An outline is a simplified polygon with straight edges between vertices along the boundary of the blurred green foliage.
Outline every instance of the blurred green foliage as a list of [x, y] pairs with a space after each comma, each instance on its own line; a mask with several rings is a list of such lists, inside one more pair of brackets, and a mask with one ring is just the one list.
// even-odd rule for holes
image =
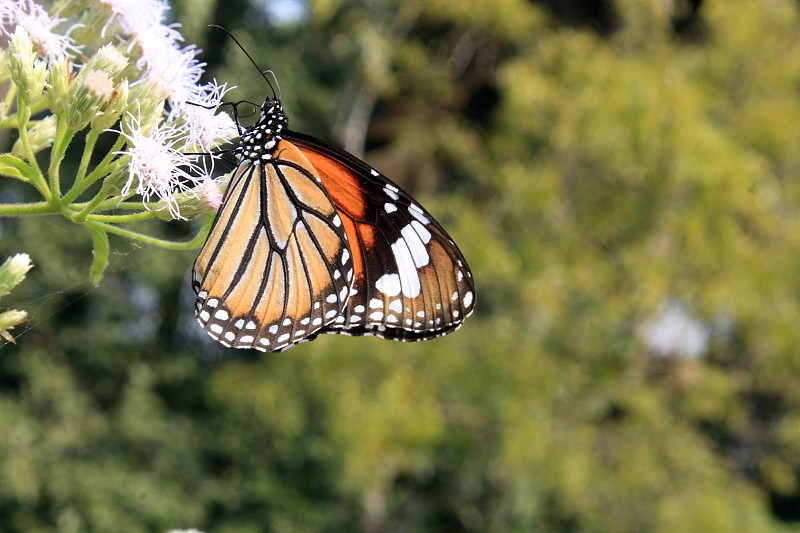
[[[800, 11], [791, 0], [674, 2], [619, 0], [605, 3], [604, 17], [583, 19], [555, 2], [450, 0], [349, 2], [312, 1], [305, 19], [273, 26], [256, 3], [184, 0], [175, 6], [190, 41], [204, 46], [212, 75], [239, 86], [235, 98], [261, 101], [269, 88], [239, 50], [205, 23], [217, 22], [232, 29], [260, 64], [276, 71], [293, 128], [338, 141], [400, 181], [442, 220], [469, 259], [478, 287], [478, 312], [454, 335], [418, 345], [330, 336], [277, 355], [233, 353], [209, 341], [193, 323], [188, 276], [192, 254], [130, 247], [112, 258], [112, 270], [97, 290], [85, 283], [90, 243], [59, 221], [44, 218], [1, 221], [0, 253], [29, 252], [36, 266], [7, 303], [30, 311], [29, 329], [0, 351], [0, 531], [160, 531], [185, 526], [213, 532], [380, 531], [724, 532], [800, 531], [800, 179]], [[648, 350], [643, 327], [671, 300], [679, 301], [710, 334], [701, 358]], [[3, 185], [0, 194], [11, 197], [25, 192]], [[187, 231], [173, 224], [160, 231]]]

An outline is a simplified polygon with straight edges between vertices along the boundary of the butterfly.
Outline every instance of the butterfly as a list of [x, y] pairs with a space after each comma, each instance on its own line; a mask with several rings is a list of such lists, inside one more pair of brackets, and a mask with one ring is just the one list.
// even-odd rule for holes
[[455, 243], [437, 221], [399, 186], [358, 158], [326, 141], [290, 130], [280, 99], [267, 97], [261, 106], [259, 121], [241, 132], [240, 143], [232, 152], [238, 164], [228, 184], [223, 201], [205, 243], [194, 264], [192, 285], [196, 295], [196, 320], [209, 335], [226, 346], [277, 352], [325, 333], [374, 336], [401, 341], [425, 340], [453, 332], [474, 311], [475, 287], [469, 267]]

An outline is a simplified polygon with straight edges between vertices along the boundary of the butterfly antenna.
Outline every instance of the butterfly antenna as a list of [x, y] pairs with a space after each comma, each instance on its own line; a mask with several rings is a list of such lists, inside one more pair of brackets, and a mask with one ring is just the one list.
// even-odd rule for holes
[[275, 87], [277, 88], [277, 99], [281, 100], [281, 91], [279, 83], [276, 75], [275, 72], [270, 69], [263, 72], [262, 74], [266, 75], [267, 74], [271, 75], [272, 78], [275, 83]]
[[[231, 32], [222, 26], [215, 24], [209, 24], [208, 27], [218, 29], [224, 32], [232, 39], [245, 55], [257, 69], [265, 80], [273, 93], [273, 97], [279, 99], [280, 90], [276, 95], [275, 88], [262, 70], [242, 45]], [[273, 73], [276, 83], [277, 85], [277, 79]]]

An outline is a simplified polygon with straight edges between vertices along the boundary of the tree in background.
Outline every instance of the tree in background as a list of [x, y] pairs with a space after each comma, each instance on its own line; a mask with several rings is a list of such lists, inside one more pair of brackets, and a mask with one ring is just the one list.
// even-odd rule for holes
[[[474, 271], [479, 293], [478, 312], [457, 335], [411, 346], [370, 339], [327, 337], [278, 355], [232, 353], [205, 341], [194, 324], [187, 276], [193, 255], [117, 244], [108, 275], [96, 290], [83, 285], [87, 242], [74, 239], [65, 221], [43, 219], [3, 220], [3, 254], [26, 242], [36, 267], [3, 304], [28, 309], [31, 327], [0, 355], [0, 530], [157, 530], [194, 526], [206, 531], [530, 531], [797, 531], [799, 451], [797, 255], [797, 165], [798, 8], [793, 2], [741, 2], [735, 10], [716, 0], [698, 6], [619, 0], [598, 11], [582, 12], [578, 3], [436, 2], [314, 3], [293, 23], [275, 27], [255, 3], [185, 2], [175, 7], [189, 41], [204, 44], [210, 73], [238, 87], [232, 98], [260, 101], [267, 90], [260, 75], [224, 36], [205, 29], [206, 22], [222, 23], [235, 32], [259, 64], [276, 71], [293, 128], [338, 141], [419, 195], [458, 240]], [[173, 238], [190, 233], [185, 227], [157, 225], [152, 230]]]

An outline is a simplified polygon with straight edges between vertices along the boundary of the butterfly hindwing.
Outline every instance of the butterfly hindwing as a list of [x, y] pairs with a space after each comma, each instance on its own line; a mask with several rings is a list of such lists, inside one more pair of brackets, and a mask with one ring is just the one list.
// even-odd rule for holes
[[355, 276], [347, 304], [340, 316], [324, 328], [322, 332], [358, 335], [374, 335], [397, 340], [416, 341], [443, 335], [457, 329], [474, 308], [475, 288], [471, 273], [460, 251], [439, 223], [422, 207], [390, 180], [350, 154], [326, 142], [295, 132], [286, 132], [287, 138], [297, 145], [317, 171], [340, 216], [349, 239], [354, 264]]
[[221, 208], [207, 240], [195, 263], [193, 287], [197, 295], [197, 319], [212, 337], [229, 346], [273, 351], [286, 348], [313, 335], [340, 315], [347, 301], [354, 272], [347, 236], [338, 213], [313, 166], [291, 142], [279, 141], [271, 157], [261, 161], [243, 160], [231, 179]]

